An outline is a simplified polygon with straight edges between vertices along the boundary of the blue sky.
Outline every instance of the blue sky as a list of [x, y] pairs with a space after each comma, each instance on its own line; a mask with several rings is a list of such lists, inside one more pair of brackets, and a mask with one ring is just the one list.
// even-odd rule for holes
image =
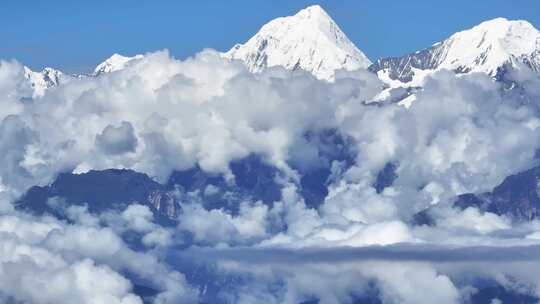
[[434, 1], [420, 0], [405, 1], [397, 0], [390, 1], [372, 0], [350, 1], [339, 0], [329, 1], [280, 0], [266, 1], [166, 1], [137, 1], [115, 0], [73, 1], [7, 0], [0, 3], [0, 58], [9, 59], [14, 58], [35, 69], [50, 65], [70, 72], [85, 72], [91, 70], [95, 65], [116, 52], [129, 55], [167, 48], [174, 57], [183, 58], [207, 47], [223, 50], [230, 48], [234, 43], [246, 41], [265, 23], [275, 17], [289, 15], [308, 5], [319, 4], [324, 7], [354, 43], [373, 60], [380, 57], [397, 56], [426, 47], [458, 31], [495, 17], [505, 17], [511, 19], [526, 19], [540, 29], [540, 0], [473, 0]]

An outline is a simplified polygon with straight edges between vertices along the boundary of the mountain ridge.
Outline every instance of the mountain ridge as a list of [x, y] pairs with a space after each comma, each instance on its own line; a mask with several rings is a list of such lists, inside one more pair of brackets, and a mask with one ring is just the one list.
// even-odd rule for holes
[[385, 80], [389, 83], [396, 80], [405, 83], [417, 85], [422, 81], [423, 75], [422, 71], [434, 71], [442, 69], [451, 70], [459, 74], [463, 73], [478, 72], [485, 73], [494, 78], [502, 73], [502, 69], [510, 67], [519, 69], [525, 66], [535, 71], [540, 72], [540, 32], [526, 20], [509, 20], [505, 18], [495, 18], [481, 23], [471, 28], [455, 33], [448, 38], [425, 49], [402, 56], [378, 59], [369, 69], [378, 74], [381, 79]]
[[[332, 81], [335, 71], [341, 69], [350, 70], [367, 69], [375, 73], [389, 88], [412, 87], [421, 87], [425, 76], [440, 69], [451, 70], [459, 74], [474, 72], [486, 73], [496, 80], [509, 69], [529, 68], [540, 73], [540, 32], [526, 20], [510, 20], [503, 18], [497, 18], [485, 21], [471, 28], [457, 32], [448, 38], [429, 47], [403, 56], [381, 58], [372, 63], [367, 56], [352, 43], [323, 8], [318, 5], [313, 5], [299, 11], [295, 15], [273, 19], [261, 27], [259, 31], [244, 44], [237, 44], [228, 51], [221, 54], [225, 59], [242, 61], [249, 71], [256, 73], [273, 66], [281, 66], [290, 70], [302, 69], [313, 74], [316, 78]], [[49, 89], [57, 86], [70, 78], [85, 77], [96, 77], [123, 69], [135, 60], [144, 58], [144, 55], [126, 56], [116, 53], [96, 66], [93, 72], [87, 75], [67, 75], [58, 70], [47, 68], [40, 72], [34, 72], [25, 66], [25, 75], [34, 89], [33, 97], [40, 97]]]

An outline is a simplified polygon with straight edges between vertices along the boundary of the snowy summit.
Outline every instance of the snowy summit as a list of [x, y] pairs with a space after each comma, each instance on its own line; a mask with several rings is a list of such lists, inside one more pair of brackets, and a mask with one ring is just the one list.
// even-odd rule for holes
[[282, 66], [291, 70], [302, 69], [308, 71], [320, 79], [332, 79], [335, 71], [339, 69], [353, 70], [370, 66], [371, 62], [347, 37], [327, 13], [318, 4], [299, 11], [296, 15], [274, 19], [262, 27], [259, 32], [244, 44], [237, 44], [223, 56], [227, 58], [244, 61], [250, 71], [258, 72], [267, 67]]
[[381, 59], [370, 68], [379, 72], [379, 76], [385, 74], [391, 79], [406, 82], [418, 82], [418, 78], [425, 74], [421, 71], [444, 69], [452, 70], [458, 73], [480, 72], [485, 73], [495, 78], [503, 74], [506, 67], [517, 68], [524, 66], [536, 71], [540, 71], [540, 32], [532, 25], [526, 21], [520, 20], [513, 21], [502, 18], [497, 18], [482, 23], [470, 29], [456, 33], [444, 41], [435, 44], [430, 48], [402, 57]]
[[44, 95], [46, 90], [50, 88], [58, 86], [64, 78], [68, 78], [61, 71], [48, 67], [44, 68], [42, 71], [38, 72], [33, 71], [29, 68], [25, 66], [24, 71], [25, 78], [28, 79], [29, 83], [33, 90], [33, 97], [36, 97]]
[[117, 54], [113, 54], [112, 56], [97, 66], [94, 71], [92, 75], [94, 76], [98, 76], [104, 73], [108, 73], [116, 71], [121, 70], [126, 67], [128, 63], [135, 59], [140, 59], [144, 57], [143, 55], [136, 55], [132, 57], [128, 57]]
[[499, 68], [506, 64], [511, 64], [514, 68], [520, 63], [529, 62], [532, 69], [539, 70], [540, 68], [540, 32], [529, 23], [523, 20], [513, 21], [502, 18], [497, 18], [483, 23], [469, 30], [456, 33], [443, 43], [442, 49], [444, 56], [441, 61], [440, 66], [451, 70], [462, 69], [466, 72], [484, 72], [494, 76]]

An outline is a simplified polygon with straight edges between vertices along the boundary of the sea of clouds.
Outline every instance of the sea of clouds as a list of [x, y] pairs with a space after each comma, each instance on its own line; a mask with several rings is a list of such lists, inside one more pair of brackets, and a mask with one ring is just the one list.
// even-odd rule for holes
[[[375, 287], [384, 303], [465, 303], [475, 289], [474, 279], [490, 279], [505, 287], [540, 296], [540, 281], [538, 256], [540, 241], [540, 222], [516, 223], [509, 218], [471, 208], [462, 210], [451, 207], [451, 200], [458, 194], [489, 191], [508, 176], [537, 165], [537, 150], [540, 145], [540, 112], [534, 100], [540, 99], [540, 76], [522, 69], [510, 75], [521, 87], [514, 91], [482, 74], [457, 75], [447, 70], [430, 75], [411, 107], [372, 102], [385, 85], [370, 71], [337, 72], [334, 82], [321, 81], [304, 72], [272, 68], [258, 74], [249, 73], [241, 62], [230, 62], [211, 49], [184, 60], [173, 59], [166, 51], [151, 53], [122, 70], [97, 77], [76, 78], [34, 99], [22, 65], [15, 61], [0, 61], [0, 302], [13, 303], [143, 303], [133, 288], [140, 284], [157, 290], [154, 303], [194, 303], [204, 298], [205, 283], [187, 278], [185, 264], [204, 264], [213, 281], [228, 287], [215, 292], [216, 302], [243, 303], [298, 303], [319, 298], [320, 303], [347, 303]], [[280, 171], [281, 200], [270, 205], [256, 200], [242, 201], [236, 214], [223, 209], [208, 209], [198, 201], [181, 202], [182, 210], [176, 226], [164, 227], [155, 223], [148, 207], [132, 205], [125, 210], [91, 214], [83, 207], [65, 206], [68, 221], [16, 211], [12, 203], [34, 185], [49, 185], [60, 172], [82, 173], [92, 169], [131, 168], [164, 182], [172, 172], [197, 166], [208, 172], [222, 174], [231, 183], [235, 182], [229, 163], [255, 154]], [[325, 201], [317, 208], [308, 206], [297, 188], [302, 169], [324, 165], [332, 168], [332, 178]], [[350, 165], [323, 157], [318, 146], [305, 138], [308, 132], [320, 133], [331, 129], [347, 140], [354, 164]], [[378, 174], [389, 162], [396, 165], [397, 180], [379, 194], [373, 186]], [[434, 226], [412, 225], [413, 215], [431, 206], [437, 206]], [[124, 237], [131, 232], [141, 237], [141, 244], [134, 249]]]

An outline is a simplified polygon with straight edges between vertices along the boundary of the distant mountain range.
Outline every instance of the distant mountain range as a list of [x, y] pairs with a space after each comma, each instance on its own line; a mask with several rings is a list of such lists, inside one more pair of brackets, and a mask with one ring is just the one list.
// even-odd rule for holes
[[230, 168], [235, 176], [235, 184], [228, 183], [222, 175], [208, 173], [197, 167], [182, 171], [174, 171], [165, 185], [158, 183], [146, 174], [124, 169], [92, 170], [83, 174], [63, 173], [59, 175], [53, 183], [47, 186], [34, 186], [15, 204], [18, 208], [38, 214], [48, 213], [63, 219], [63, 203], [67, 206], [76, 205], [87, 205], [90, 213], [100, 213], [107, 210], [122, 210], [131, 204], [140, 204], [148, 206], [160, 222], [166, 224], [176, 219], [181, 209], [180, 201], [185, 202], [205, 198], [204, 206], [210, 209], [217, 208], [224, 208], [233, 213], [238, 212], [238, 206], [242, 200], [259, 200], [269, 205], [281, 199], [280, 186], [274, 181], [280, 171], [266, 164], [258, 157], [252, 156], [232, 163]]
[[[436, 43], [430, 47], [401, 57], [383, 58], [372, 63], [365, 54], [350, 41], [331, 17], [318, 4], [304, 9], [292, 16], [277, 18], [264, 25], [253, 37], [243, 44], [237, 44], [228, 51], [222, 54], [224, 58], [241, 61], [245, 63], [249, 71], [258, 72], [273, 66], [281, 66], [291, 70], [301, 69], [309, 72], [319, 79], [332, 80], [336, 70], [346, 70], [367, 69], [375, 73], [391, 88], [421, 86], [425, 76], [437, 70], [446, 69], [461, 73], [481, 72], [497, 79], [510, 68], [520, 69], [525, 68], [540, 72], [540, 32], [528, 22], [523, 20], [513, 21], [502, 18], [498, 18], [484, 22], [470, 29], [459, 32], [440, 42]], [[59, 85], [74, 78], [87, 77], [98, 77], [103, 74], [120, 70], [144, 56], [140, 55], [130, 57], [114, 54], [96, 67], [90, 75], [68, 75], [52, 68], [46, 68], [40, 72], [35, 72], [25, 67], [25, 74], [34, 89], [34, 97], [43, 95], [46, 90]]]

